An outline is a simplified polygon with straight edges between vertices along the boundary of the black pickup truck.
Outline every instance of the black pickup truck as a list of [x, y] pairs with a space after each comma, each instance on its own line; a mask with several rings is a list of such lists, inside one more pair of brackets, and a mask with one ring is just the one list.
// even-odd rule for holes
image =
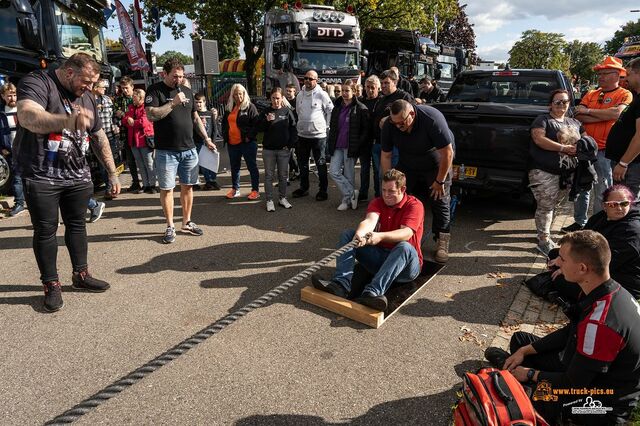
[[483, 190], [520, 194], [526, 192], [529, 159], [530, 127], [537, 116], [548, 111], [550, 93], [557, 89], [567, 89], [573, 104], [573, 93], [570, 83], [561, 71], [553, 70], [514, 69], [510, 70], [476, 70], [462, 72], [452, 85], [445, 102], [432, 105], [443, 113], [455, 137], [456, 149], [453, 178], [456, 185], [467, 190]]

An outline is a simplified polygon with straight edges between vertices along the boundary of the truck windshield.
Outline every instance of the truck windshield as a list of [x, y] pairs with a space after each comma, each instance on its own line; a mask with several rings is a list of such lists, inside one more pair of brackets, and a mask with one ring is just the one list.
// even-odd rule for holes
[[358, 69], [357, 52], [336, 52], [314, 51], [296, 51], [293, 58], [292, 63], [295, 72], [300, 73], [304, 73], [309, 70], [313, 69], [318, 70], [330, 70], [328, 69], [343, 71]]
[[530, 104], [548, 104], [551, 91], [559, 88], [558, 83], [552, 74], [544, 75], [524, 75], [517, 71], [511, 72], [502, 72], [484, 73], [461, 75], [454, 83], [449, 92], [447, 100], [457, 102], [484, 102]]
[[100, 27], [96, 24], [85, 18], [65, 8], [60, 7], [56, 4], [55, 9], [55, 13], [58, 36], [63, 55], [69, 57], [76, 53], [85, 53], [91, 55], [99, 62], [104, 62], [103, 55]]

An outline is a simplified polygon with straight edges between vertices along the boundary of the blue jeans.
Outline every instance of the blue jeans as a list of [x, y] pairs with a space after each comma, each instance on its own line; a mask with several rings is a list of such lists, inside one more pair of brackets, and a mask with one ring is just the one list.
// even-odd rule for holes
[[[365, 151], [367, 152], [362, 153], [359, 157], [360, 164], [361, 168], [360, 173], [360, 195], [366, 199], [368, 195], [370, 183], [371, 168], [372, 158], [372, 152], [371, 147]], [[379, 180], [379, 175], [378, 170], [374, 169], [374, 190], [377, 194], [380, 191], [378, 182], [376, 185], [375, 180]]]
[[239, 190], [240, 186], [240, 170], [242, 157], [244, 159], [250, 174], [252, 191], [259, 191], [259, 172], [257, 166], [257, 141], [252, 141], [235, 145], [228, 144], [227, 148], [229, 156], [232, 181], [232, 185], [233, 189]]
[[353, 195], [355, 186], [355, 158], [348, 157], [348, 149], [335, 149], [330, 162], [330, 168], [329, 173], [342, 194], [342, 202], [349, 203]]
[[[216, 182], [217, 174], [216, 172], [210, 170], [200, 166], [199, 171], [204, 177], [206, 183], [211, 183]], [[196, 147], [199, 154], [201, 149], [203, 145], [203, 143], [202, 142], [198, 143], [196, 141]]]
[[25, 202], [22, 178], [14, 175], [13, 180], [14, 203], [14, 205], [19, 205], [24, 206]]
[[92, 209], [96, 208], [98, 206], [98, 202], [94, 199], [96, 198], [91, 197], [89, 200], [87, 208], [91, 210]]
[[594, 165], [598, 178], [594, 183], [592, 190], [579, 192], [574, 203], [574, 221], [581, 226], [585, 225], [588, 219], [588, 209], [591, 191], [595, 192], [593, 215], [599, 212], [603, 209], [602, 200], [602, 193], [613, 184], [612, 170], [610, 161], [604, 157], [605, 151], [598, 151], [597, 156], [597, 160]]
[[172, 190], [175, 186], [175, 179], [177, 174], [180, 184], [185, 185], [194, 185], [198, 183], [198, 157], [197, 152], [194, 148], [188, 150], [180, 151], [164, 150], [156, 149], [155, 166], [158, 181], [160, 189], [165, 190]]
[[[629, 163], [629, 165], [626, 172], [624, 181], [614, 183], [621, 183], [629, 187], [632, 193], [635, 194], [636, 198], [640, 197], [640, 163]], [[610, 161], [612, 171], [618, 163], [617, 161]]]
[[[421, 270], [418, 254], [415, 249], [409, 242], [404, 241], [396, 244], [395, 248], [389, 249], [369, 245], [347, 251], [337, 259], [336, 270], [333, 280], [339, 283], [350, 293], [351, 287], [351, 282], [356, 259], [369, 273], [374, 275], [372, 281], [364, 288], [363, 293], [369, 293], [376, 296], [385, 294], [393, 282], [411, 282], [418, 276]], [[355, 234], [355, 230], [346, 230], [341, 233], [339, 248], [351, 241]]]

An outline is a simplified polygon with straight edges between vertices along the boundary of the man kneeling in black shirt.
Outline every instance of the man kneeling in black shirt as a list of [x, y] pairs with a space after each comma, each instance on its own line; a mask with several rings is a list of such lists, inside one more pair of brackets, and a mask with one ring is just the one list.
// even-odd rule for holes
[[629, 417], [640, 395], [640, 307], [634, 298], [609, 276], [610, 249], [606, 239], [599, 233], [590, 230], [574, 232], [566, 235], [560, 240], [560, 251], [558, 265], [566, 278], [579, 284], [582, 292], [578, 301], [568, 312], [570, 324], [542, 338], [523, 332], [514, 333], [510, 343], [511, 355], [497, 348], [488, 348], [484, 356], [497, 367], [510, 370], [520, 382], [532, 384], [536, 388], [532, 396], [534, 407], [551, 424], [565, 424], [569, 420], [574, 424], [596, 425], [621, 424]]

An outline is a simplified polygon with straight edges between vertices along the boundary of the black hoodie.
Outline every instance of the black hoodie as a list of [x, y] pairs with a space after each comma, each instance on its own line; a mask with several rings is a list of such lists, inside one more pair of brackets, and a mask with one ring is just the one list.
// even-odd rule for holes
[[[263, 149], [278, 150], [286, 148], [292, 148], [296, 146], [297, 140], [296, 120], [293, 112], [289, 108], [284, 106], [277, 110], [270, 106], [260, 116], [258, 122], [258, 127], [259, 131], [264, 131], [263, 144]], [[275, 120], [269, 122], [265, 117], [272, 112], [275, 116]]]

